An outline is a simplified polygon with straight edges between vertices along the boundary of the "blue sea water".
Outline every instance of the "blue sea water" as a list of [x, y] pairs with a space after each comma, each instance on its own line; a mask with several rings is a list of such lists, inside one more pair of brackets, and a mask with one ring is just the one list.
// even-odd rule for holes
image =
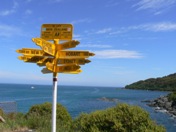
[[[114, 106], [118, 103], [112, 102], [108, 102], [100, 100], [100, 98], [104, 97], [109, 98], [114, 98], [118, 100], [118, 102], [127, 103], [133, 105], [137, 105], [143, 108], [149, 112], [152, 119], [156, 121], [157, 123], [165, 126], [168, 132], [172, 132], [176, 131], [176, 118], [170, 117], [167, 113], [157, 112], [152, 108], [146, 105], [146, 103], [141, 101], [154, 99], [164, 95], [168, 94], [168, 92], [155, 91], [137, 90], [130, 90], [118, 88], [108, 87], [102, 87], [74, 86], [58, 86], [58, 99], [57, 101], [66, 107], [69, 112], [72, 116], [74, 118], [83, 112], [89, 113], [96, 110], [104, 109], [110, 107]], [[40, 104], [46, 102], [52, 102], [52, 86], [47, 85], [15, 84], [0, 84], [0, 102], [4, 102], [15, 101], [17, 104], [17, 110], [20, 112], [26, 113], [32, 105], [36, 104]]]

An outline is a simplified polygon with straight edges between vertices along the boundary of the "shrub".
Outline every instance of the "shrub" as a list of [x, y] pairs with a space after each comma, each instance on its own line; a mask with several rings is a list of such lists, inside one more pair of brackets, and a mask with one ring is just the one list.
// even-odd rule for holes
[[168, 94], [168, 97], [169, 101], [176, 101], [176, 92], [175, 92]]
[[[31, 107], [29, 111], [26, 115], [27, 123], [28, 123], [28, 127], [34, 129], [39, 129], [41, 131], [45, 130], [46, 132], [47, 130], [50, 131], [51, 129], [51, 123], [52, 111], [52, 107], [51, 103], [46, 102], [46, 103], [38, 105], [35, 105]], [[57, 129], [62, 129], [60, 130], [67, 129], [69, 130], [72, 122], [72, 119], [70, 115], [67, 111], [66, 108], [59, 104], [57, 104]]]
[[164, 132], [166, 131], [163, 127], [158, 125], [150, 119], [149, 114], [141, 108], [137, 106], [132, 106], [125, 104], [120, 104], [115, 107], [104, 110], [97, 111], [89, 114], [81, 114], [74, 122], [73, 126], [73, 130], [77, 132], [127, 132], [125, 131], [132, 132], [151, 131], [160, 132]]
[[1, 108], [0, 110], [0, 116], [3, 116], [4, 114], [3, 110]]

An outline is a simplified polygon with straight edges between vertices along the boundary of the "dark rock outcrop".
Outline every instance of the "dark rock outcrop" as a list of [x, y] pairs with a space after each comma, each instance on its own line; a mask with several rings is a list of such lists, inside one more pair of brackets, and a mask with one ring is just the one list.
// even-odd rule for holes
[[118, 99], [114, 98], [113, 98], [101, 97], [103, 98], [98, 98], [98, 100], [109, 102], [118, 102]]
[[155, 110], [165, 110], [166, 113], [176, 116], [176, 102], [174, 101], [169, 101], [168, 96], [164, 96], [160, 97], [154, 100], [147, 100], [142, 102], [147, 102], [147, 105], [151, 107], [155, 107]]

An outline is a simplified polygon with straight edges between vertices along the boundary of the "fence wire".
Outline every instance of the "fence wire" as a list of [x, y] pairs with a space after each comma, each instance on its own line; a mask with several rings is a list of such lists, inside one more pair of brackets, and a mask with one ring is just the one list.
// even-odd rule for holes
[[0, 109], [2, 109], [4, 113], [8, 113], [6, 114], [11, 113], [17, 113], [17, 103], [15, 102], [0, 102]]

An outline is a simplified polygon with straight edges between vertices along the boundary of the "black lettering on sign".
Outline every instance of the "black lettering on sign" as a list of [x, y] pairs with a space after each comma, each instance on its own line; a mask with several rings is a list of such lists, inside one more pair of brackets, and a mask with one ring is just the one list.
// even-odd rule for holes
[[32, 49], [31, 54], [35, 54], [35, 51], [33, 50]]
[[39, 54], [39, 51], [36, 51], [36, 54]]
[[90, 53], [86, 52], [85, 51], [84, 56], [89, 56], [89, 54]]
[[83, 62], [84, 64], [84, 60], [79, 59], [81, 60], [77, 61], [82, 64]]
[[35, 62], [37, 62], [41, 60], [43, 58], [38, 58], [34, 57], [30, 59], [30, 61]]
[[80, 56], [80, 52], [66, 52], [66, 56]]
[[52, 28], [46, 28], [46, 31], [52, 31]]
[[70, 66], [67, 66], [63, 69], [67, 71], [71, 70], [71, 67]]
[[56, 25], [56, 27], [61, 27], [61, 25]]
[[54, 34], [56, 35], [54, 36], [59, 36], [59, 32], [58, 32]]
[[67, 28], [62, 28], [62, 31], [67, 31]]
[[60, 31], [62, 29], [60, 28], [54, 28], [54, 31]]
[[72, 59], [64, 59], [64, 63], [75, 63], [75, 59], [70, 60]]

